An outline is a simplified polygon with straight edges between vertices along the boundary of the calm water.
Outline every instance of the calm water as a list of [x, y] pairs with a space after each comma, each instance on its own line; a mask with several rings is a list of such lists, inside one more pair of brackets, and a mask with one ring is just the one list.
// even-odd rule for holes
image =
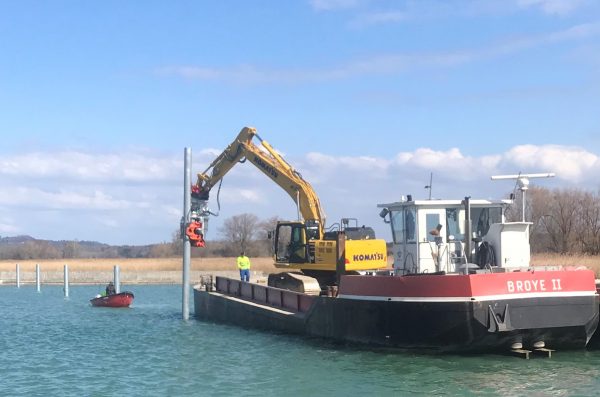
[[61, 287], [43, 286], [40, 294], [32, 287], [0, 287], [0, 395], [44, 396], [53, 395], [94, 396], [198, 395], [273, 396], [348, 396], [358, 395], [397, 396], [407, 395], [594, 396], [600, 393], [600, 352], [557, 352], [552, 359], [523, 359], [500, 356], [430, 356], [403, 352], [371, 351], [341, 346], [318, 340], [246, 330], [239, 328], [190, 320], [184, 323], [181, 319], [181, 288], [177, 286], [131, 286], [137, 298], [130, 309], [92, 308], [87, 300], [100, 291], [99, 287], [71, 286], [69, 299], [64, 299]]

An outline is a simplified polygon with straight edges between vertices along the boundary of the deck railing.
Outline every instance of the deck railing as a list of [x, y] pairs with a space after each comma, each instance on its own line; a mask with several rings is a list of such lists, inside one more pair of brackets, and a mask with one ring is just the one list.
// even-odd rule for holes
[[224, 277], [216, 276], [215, 289], [218, 292], [261, 304], [266, 304], [272, 306], [296, 312], [305, 313], [310, 309], [315, 298], [316, 297], [293, 291], [241, 281]]

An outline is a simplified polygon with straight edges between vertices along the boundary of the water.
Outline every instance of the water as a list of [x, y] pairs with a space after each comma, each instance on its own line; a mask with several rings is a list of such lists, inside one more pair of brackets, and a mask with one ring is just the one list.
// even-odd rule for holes
[[249, 396], [344, 396], [366, 395], [387, 396], [419, 395], [528, 396], [596, 396], [600, 387], [600, 352], [556, 352], [552, 359], [524, 359], [495, 355], [473, 356], [437, 356], [385, 350], [370, 350], [338, 345], [320, 340], [248, 330], [241, 328], [192, 320], [185, 322], [181, 320], [181, 288], [177, 286], [136, 286], [131, 288], [137, 297], [131, 309], [92, 308], [87, 300], [100, 291], [99, 287], [70, 286], [70, 298], [64, 299], [61, 287], [43, 286], [41, 294], [29, 286], [19, 289], [5, 285], [0, 288], [0, 395], [21, 396], [183, 396], [190, 395]]

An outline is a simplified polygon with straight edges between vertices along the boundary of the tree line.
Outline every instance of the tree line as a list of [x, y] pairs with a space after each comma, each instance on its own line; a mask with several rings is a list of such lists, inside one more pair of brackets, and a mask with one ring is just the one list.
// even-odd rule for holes
[[[532, 185], [526, 193], [526, 203], [525, 210], [526, 220], [532, 223], [530, 230], [530, 240], [532, 252], [536, 253], [549, 252], [563, 254], [573, 254], [596, 255], [600, 254], [600, 193], [580, 189], [564, 188], [549, 189]], [[522, 217], [522, 200], [519, 196], [513, 205], [506, 211], [508, 221], [520, 221]]]
[[[527, 221], [532, 222], [530, 229], [530, 240], [532, 252], [537, 253], [549, 252], [563, 254], [600, 255], [600, 193], [576, 189], [567, 189], [561, 188], [549, 189], [532, 185], [527, 192], [525, 213]], [[56, 242], [31, 239], [15, 242], [10, 238], [0, 239], [0, 259], [63, 259], [86, 258], [153, 258], [181, 256], [183, 249], [180, 229], [171, 235], [171, 241], [142, 246], [114, 246], [92, 242], [64, 241]], [[244, 213], [225, 219], [214, 240], [209, 238], [206, 247], [192, 250], [192, 257], [229, 257], [236, 256], [242, 251], [253, 257], [270, 256], [272, 252], [272, 243], [267, 233], [275, 229], [278, 217], [262, 220], [252, 214]], [[520, 221], [522, 216], [520, 194], [506, 212], [507, 221]]]
[[[130, 245], [115, 246], [96, 242], [82, 241], [60, 241], [38, 240], [28, 236], [8, 237], [0, 238], [0, 260], [68, 259], [91, 258], [156, 258], [181, 256], [183, 251], [181, 230], [177, 230], [172, 233], [171, 240], [155, 244], [138, 246]], [[248, 255], [255, 257], [271, 255], [271, 242], [268, 238], [268, 232], [275, 229], [278, 217], [262, 220], [252, 214], [245, 213], [225, 219], [222, 226], [218, 228], [215, 239], [209, 239], [205, 248], [192, 249], [192, 257], [230, 257], [239, 255], [242, 250]]]

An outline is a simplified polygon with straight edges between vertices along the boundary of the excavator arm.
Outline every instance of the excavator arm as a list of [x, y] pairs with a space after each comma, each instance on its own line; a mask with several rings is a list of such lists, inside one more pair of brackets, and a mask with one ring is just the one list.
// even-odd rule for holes
[[[211, 213], [208, 209], [208, 202], [211, 190], [236, 164], [248, 161], [254, 165], [287, 193], [298, 206], [299, 220], [291, 222], [278, 222], [275, 233], [274, 248], [275, 266], [288, 269], [297, 269], [305, 273], [309, 272], [316, 277], [326, 279], [336, 272], [337, 261], [337, 233], [330, 231], [325, 234], [325, 216], [318, 197], [310, 184], [265, 141], [259, 137], [254, 128], [244, 127], [233, 142], [209, 165], [205, 171], [197, 175], [197, 182], [192, 188], [192, 221], [186, 230], [186, 234], [197, 247], [204, 246], [204, 232], [203, 226]], [[345, 235], [345, 266], [348, 271], [354, 271], [387, 267], [386, 241], [376, 239], [371, 228], [363, 227], [344, 227]], [[255, 137], [260, 141], [260, 146], [253, 142]]]
[[[325, 216], [318, 197], [310, 184], [288, 163], [272, 148], [268, 142], [260, 138], [255, 129], [250, 127], [244, 127], [235, 139], [207, 168], [204, 172], [198, 174], [196, 185], [192, 187], [192, 195], [198, 205], [206, 204], [211, 190], [237, 163], [248, 161], [254, 165], [287, 193], [297, 204], [299, 213], [305, 221], [311, 221], [319, 225], [319, 234], [322, 235], [325, 222]], [[253, 141], [255, 136], [262, 146], [257, 146]]]

